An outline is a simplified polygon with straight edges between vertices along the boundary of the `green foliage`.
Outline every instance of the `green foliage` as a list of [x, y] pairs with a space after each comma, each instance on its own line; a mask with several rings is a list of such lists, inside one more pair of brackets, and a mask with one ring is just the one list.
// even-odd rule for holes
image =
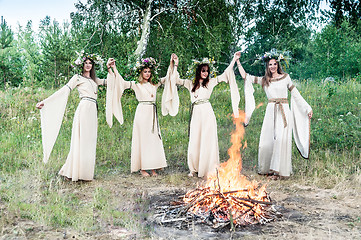
[[23, 66], [22, 57], [19, 51], [18, 52], [15, 46], [12, 46], [5, 49], [0, 49], [0, 86], [4, 87], [5, 88], [8, 86], [18, 86], [22, 83], [23, 77], [23, 71], [22, 73]]
[[71, 61], [75, 55], [75, 48], [73, 40], [71, 33], [70, 25], [66, 23], [61, 27], [59, 23], [56, 21], [51, 22], [50, 16], [42, 20], [40, 27], [40, 43], [43, 55], [42, 62], [43, 79], [42, 80], [44, 85], [56, 86], [57, 88], [60, 84], [64, 84], [73, 74], [71, 66]]
[[339, 79], [347, 79], [354, 76], [361, 71], [361, 63], [359, 60], [359, 56], [361, 56], [361, 41], [360, 34], [357, 33], [354, 27], [349, 24], [348, 21], [343, 22], [339, 28], [331, 24], [324, 27], [321, 32], [314, 35], [312, 40], [307, 47], [307, 54], [303, 61], [299, 61], [293, 68], [296, 77], [301, 78], [318, 78], [333, 77]]
[[[174, 12], [156, 19], [162, 27], [155, 23], [153, 24], [150, 39], [149, 46], [147, 50], [148, 55], [157, 56], [161, 59], [163, 74], [164, 76], [168, 66], [171, 53], [176, 53], [180, 58], [180, 69], [185, 71], [193, 59], [201, 59], [204, 57], [210, 57], [215, 59], [217, 63], [219, 62], [228, 64], [230, 58], [232, 54], [231, 49], [235, 41], [235, 33], [231, 30], [235, 24], [230, 21], [231, 17], [236, 17], [235, 6], [224, 1], [213, 1], [212, 4], [208, 4], [207, 1], [190, 1], [190, 8], [181, 8], [182, 5]], [[227, 67], [222, 65], [221, 70]]]
[[33, 87], [35, 83], [41, 81], [43, 76], [41, 73], [41, 51], [40, 47], [37, 43], [36, 38], [36, 33], [32, 29], [32, 23], [30, 20], [24, 28], [19, 25], [19, 30], [17, 35], [18, 39], [17, 45], [17, 49], [19, 49], [22, 55], [22, 59], [24, 66], [23, 70], [24, 80], [23, 84], [29, 86]]
[[[165, 76], [171, 53], [176, 53], [180, 59], [179, 71], [185, 71], [192, 60], [207, 57], [215, 58], [220, 72], [225, 68], [234, 52], [241, 46], [245, 49], [242, 60], [247, 71], [256, 75], [263, 75], [264, 67], [260, 65], [252, 65], [257, 56], [273, 48], [290, 51], [294, 60], [288, 70], [293, 78], [323, 78], [331, 76], [337, 79], [345, 79], [355, 76], [361, 69], [359, 58], [361, 50], [360, 38], [361, 20], [354, 21], [359, 4], [353, 12], [351, 1], [331, 1], [331, 10], [337, 9], [336, 5], [341, 3], [343, 13], [342, 22], [327, 24], [320, 33], [314, 33], [311, 26], [314, 22], [320, 1], [282, 1], [250, 1], [242, 0], [230, 1], [220, 0], [209, 2], [205, 0], [199, 1], [147, 1], [143, 0], [131, 1], [108, 1], [90, 0], [85, 3], [80, 2], [76, 3], [77, 11], [71, 14], [72, 21], [62, 25], [48, 17], [42, 20], [39, 34], [33, 32], [30, 23], [24, 28], [19, 25], [18, 40], [13, 40], [13, 34], [4, 21], [0, 41], [6, 48], [0, 52], [0, 69], [1, 85], [7, 83], [16, 86], [22, 83], [28, 86], [61, 86], [75, 73], [70, 66], [76, 50], [99, 54], [105, 59], [112, 57], [117, 60], [117, 66], [127, 80], [132, 73], [130, 64], [136, 62], [134, 52], [140, 44], [144, 13], [149, 3], [151, 3], [150, 30], [145, 55], [154, 57], [160, 64], [159, 76]], [[100, 77], [105, 77], [107, 72], [98, 72]], [[333, 14], [325, 15], [321, 18], [332, 18]]]
[[360, 1], [350, 0], [330, 0], [330, 10], [325, 13], [329, 15], [330, 15], [332, 20], [334, 24], [337, 28], [341, 27], [341, 26], [344, 21], [348, 21], [352, 24], [350, 25], [356, 26], [358, 21], [360, 20], [361, 12], [361, 5]]
[[245, 67], [254, 74], [261, 75], [264, 71], [264, 67], [260, 66], [251, 66], [258, 55], [262, 55], [264, 52], [269, 51], [274, 48], [284, 51], [286, 50], [291, 52], [294, 59], [302, 59], [303, 57], [304, 48], [306, 47], [311, 35], [311, 30], [309, 25], [313, 23], [315, 19], [311, 16], [318, 10], [319, 1], [311, 1], [307, 0], [303, 1], [271, 1], [268, 0], [264, 1], [257, 1], [252, 4], [255, 11], [254, 15], [249, 17], [254, 20], [254, 24], [245, 33], [244, 46], [246, 49], [245, 53], [242, 58], [245, 62]]
[[7, 48], [11, 46], [12, 42], [14, 39], [13, 34], [10, 28], [7, 24], [5, 20], [1, 16], [0, 31], [0, 48], [3, 49]]
[[17, 50], [15, 41], [14, 40], [14, 35], [10, 28], [7, 24], [5, 20], [1, 16], [0, 29], [0, 86], [6, 87], [7, 84], [16, 86], [20, 84], [22, 80], [22, 67], [23, 67], [21, 59], [21, 53]]
[[[361, 146], [360, 96], [359, 92], [361, 91], [360, 84], [356, 79], [352, 79], [339, 85], [335, 83], [324, 83], [318, 90], [306, 88], [305, 92], [316, 97], [311, 99], [311, 105], [315, 109], [322, 109], [322, 112], [314, 112], [312, 141], [321, 149], [333, 149], [338, 151], [342, 151], [342, 149], [353, 149], [354, 147]], [[328, 131], [324, 131], [326, 127]]]

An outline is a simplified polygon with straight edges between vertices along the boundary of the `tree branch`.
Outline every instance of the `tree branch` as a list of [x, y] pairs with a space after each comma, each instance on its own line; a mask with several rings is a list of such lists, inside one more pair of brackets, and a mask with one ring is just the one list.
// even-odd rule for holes
[[160, 11], [160, 12], [156, 14], [152, 17], [151, 16], [150, 21], [151, 21], [156, 17], [166, 11], [172, 10], [176, 10], [176, 8], [166, 8], [168, 9], [164, 9]]
[[216, 37], [209, 31], [209, 27], [208, 26], [205, 22], [201, 15], [197, 14], [199, 16], [206, 28], [208, 33], [214, 38]]
[[162, 26], [158, 20], [154, 20], [157, 22], [161, 29], [164, 34], [164, 30]]

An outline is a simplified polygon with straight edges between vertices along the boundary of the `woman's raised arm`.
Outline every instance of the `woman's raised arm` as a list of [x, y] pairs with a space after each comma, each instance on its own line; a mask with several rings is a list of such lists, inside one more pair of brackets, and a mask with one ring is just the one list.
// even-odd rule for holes
[[247, 78], [246, 77], [246, 73], [244, 69], [239, 60], [240, 56], [241, 56], [241, 52], [240, 51], [235, 53], [239, 56], [237, 60], [236, 59], [238, 69], [243, 79]]

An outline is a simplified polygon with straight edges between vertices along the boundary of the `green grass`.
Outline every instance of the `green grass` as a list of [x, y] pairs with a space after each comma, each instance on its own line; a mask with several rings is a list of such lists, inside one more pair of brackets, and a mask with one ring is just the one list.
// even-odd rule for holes
[[[113, 189], [101, 186], [64, 182], [57, 174], [66, 159], [69, 149], [73, 116], [79, 100], [77, 91], [73, 91], [69, 99], [61, 130], [49, 161], [46, 165], [42, 163], [42, 154], [40, 120], [40, 115], [34, 104], [50, 95], [56, 90], [21, 88], [12, 88], [0, 92], [0, 207], [4, 206], [7, 211], [0, 218], [0, 228], [8, 224], [12, 216], [28, 219], [45, 225], [57, 227], [69, 227], [83, 231], [96, 231], [103, 228], [105, 222], [131, 230], [141, 229], [146, 234], [146, 226], [142, 226], [143, 213], [139, 211], [131, 211], [119, 207], [119, 198], [126, 205], [128, 200], [139, 207], [146, 204], [139, 195], [128, 195], [115, 194]], [[326, 84], [309, 81], [300, 81], [296, 83], [298, 89], [309, 104], [313, 107], [314, 115], [311, 124], [311, 150], [310, 159], [304, 160], [293, 146], [293, 158], [294, 177], [306, 183], [331, 188], [341, 181], [360, 176], [361, 156], [361, 103], [360, 95], [361, 89], [360, 79], [351, 79], [339, 85], [330, 83]], [[101, 180], [120, 174], [130, 174], [130, 155], [133, 119], [137, 102], [132, 92], [126, 92], [122, 99], [124, 124], [120, 125], [115, 119], [113, 129], [108, 127], [105, 120], [105, 91], [101, 91], [99, 98], [99, 121], [95, 180]], [[181, 180], [171, 177], [175, 173], [187, 173], [188, 123], [190, 98], [187, 89], [180, 88], [179, 92], [181, 105], [177, 117], [159, 117], [165, 151], [169, 167], [165, 169], [165, 174], [169, 176], [166, 181], [176, 184]], [[230, 116], [231, 106], [229, 88], [225, 83], [214, 88], [211, 101], [217, 120], [221, 162], [228, 160], [227, 151], [230, 146], [230, 134], [234, 127]], [[251, 123], [246, 129], [247, 148], [242, 150], [243, 166], [247, 171], [256, 172], [259, 137], [265, 110], [265, 104], [254, 112]], [[266, 101], [265, 93], [260, 87], [256, 87], [255, 95], [257, 104]], [[241, 97], [240, 108], [244, 107], [243, 92], [243, 83], [239, 82]], [[160, 103], [162, 90], [158, 90], [158, 103]], [[82, 193], [86, 189], [90, 189], [87, 196]]]

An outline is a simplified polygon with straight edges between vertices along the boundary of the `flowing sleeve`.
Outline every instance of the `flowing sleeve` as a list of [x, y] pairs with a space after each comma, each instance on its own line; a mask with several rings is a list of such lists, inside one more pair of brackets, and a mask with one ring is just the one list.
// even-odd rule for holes
[[164, 80], [164, 90], [162, 96], [162, 106], [161, 108], [163, 117], [164, 116], [169, 115], [173, 116], [177, 115], [179, 108], [179, 98], [177, 88], [177, 82], [179, 79], [179, 74], [174, 68], [172, 64], [171, 64], [168, 69], [167, 74]]
[[305, 158], [309, 158], [310, 144], [310, 119], [308, 113], [312, 111], [311, 107], [304, 99], [299, 92], [294, 86], [290, 79], [289, 81], [288, 88], [291, 92], [291, 110], [293, 121], [293, 134], [296, 145], [301, 155]]
[[78, 75], [74, 75], [68, 83], [45, 100], [43, 100], [44, 104], [43, 108], [40, 110], [41, 118], [42, 141], [43, 147], [43, 159], [44, 163], [47, 163], [56, 140], [60, 130], [65, 110], [70, 92], [73, 89], [77, 86]]
[[180, 79], [179, 77], [179, 73], [177, 72], [178, 75], [176, 79], [176, 84], [179, 85], [183, 86], [189, 90], [190, 91], [192, 90], [193, 86], [193, 81], [188, 79]]
[[259, 84], [261, 84], [261, 78], [247, 74], [244, 80], [245, 81], [244, 85], [245, 103], [245, 115], [246, 113], [245, 123], [246, 127], [249, 123], [249, 122], [254, 110], [255, 110], [255, 106], [254, 89], [252, 83]]
[[239, 117], [239, 108], [240, 96], [233, 69], [233, 65], [229, 65], [223, 73], [215, 78], [214, 84], [216, 85], [221, 82], [225, 82], [229, 84], [230, 88], [231, 95], [232, 107], [233, 113], [236, 118]]
[[113, 114], [120, 124], [123, 124], [123, 116], [121, 102], [121, 98], [123, 93], [125, 89], [130, 88], [130, 82], [124, 81], [124, 80], [121, 75], [117, 72], [113, 73], [108, 73], [106, 82], [107, 86], [106, 101], [106, 120], [110, 128], [112, 127], [113, 123]]
[[158, 87], [163, 84], [165, 84], [166, 78], [168, 75], [167, 73], [167, 76], [160, 78], [158, 83], [157, 86]]
[[106, 84], [107, 86], [107, 82], [106, 79], [102, 79], [96, 78], [95, 82], [96, 82], [98, 86], [101, 85], [105, 86]]

